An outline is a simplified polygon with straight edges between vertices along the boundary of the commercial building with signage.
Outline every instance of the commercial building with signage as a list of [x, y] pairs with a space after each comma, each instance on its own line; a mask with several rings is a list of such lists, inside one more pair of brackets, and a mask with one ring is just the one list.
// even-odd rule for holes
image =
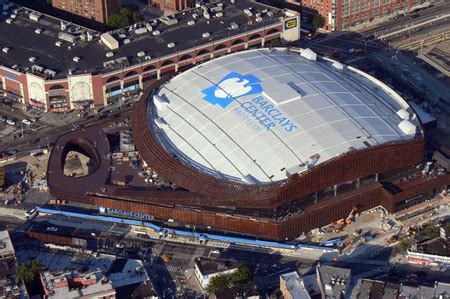
[[[255, 236], [266, 239], [282, 240], [295, 238], [301, 233], [346, 217], [355, 206], [360, 211], [382, 205], [392, 213], [430, 198], [450, 182], [450, 175], [445, 171], [422, 170], [420, 164], [424, 162], [424, 139], [420, 121], [412, 108], [391, 88], [368, 74], [319, 55], [308, 49], [273, 48], [248, 50], [224, 56], [196, 66], [178, 75], [155, 82], [144, 94], [132, 114], [132, 135], [140, 156], [150, 168], [178, 188], [170, 190], [146, 190], [129, 187], [108, 186], [109, 164], [101, 161], [97, 171], [83, 178], [60, 177], [60, 171], [65, 152], [76, 143], [92, 156], [101, 157], [110, 151], [95, 127], [72, 132], [60, 138], [50, 157], [48, 183], [51, 193], [58, 197], [87, 202], [105, 208], [154, 216], [156, 221], [177, 226]], [[91, 135], [99, 141], [96, 148], [92, 147]]]
[[5, 12], [7, 20], [0, 23], [0, 38], [2, 46], [0, 53], [0, 93], [21, 102], [44, 110], [57, 112], [86, 107], [100, 107], [116, 101], [122, 97], [140, 93], [153, 82], [161, 78], [175, 74], [205, 61], [249, 48], [269, 46], [275, 41], [294, 41], [300, 39], [300, 28], [299, 17], [297, 13], [282, 10], [254, 2], [244, 0], [234, 3], [227, 2], [220, 4], [215, 4], [185, 11], [172, 16], [141, 22], [130, 27], [103, 34], [74, 24], [23, 8]]

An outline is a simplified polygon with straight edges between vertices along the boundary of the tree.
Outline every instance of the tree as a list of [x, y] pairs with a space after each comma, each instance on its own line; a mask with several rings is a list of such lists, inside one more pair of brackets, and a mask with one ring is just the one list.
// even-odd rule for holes
[[108, 20], [108, 26], [112, 27], [113, 28], [120, 28], [128, 26], [139, 21], [143, 20], [143, 16], [136, 11], [133, 11], [127, 8], [122, 8], [118, 13], [114, 14], [111, 15]]
[[323, 28], [325, 24], [325, 20], [323, 16], [318, 14], [314, 16], [312, 22], [313, 25], [316, 29]]
[[234, 285], [238, 285], [246, 282], [252, 279], [253, 274], [250, 269], [246, 266], [242, 266], [238, 268], [239, 269], [231, 274], [230, 275], [230, 280], [229, 278], [230, 283]]
[[218, 275], [211, 278], [209, 283], [207, 287], [207, 290], [209, 294], [228, 288], [230, 285], [228, 276], [224, 275]]
[[113, 14], [109, 17], [107, 25], [114, 28], [120, 28], [125, 27], [129, 25], [129, 21], [128, 21], [127, 17], [124, 16], [120, 14]]
[[17, 269], [18, 274], [26, 283], [37, 282], [39, 278], [39, 274], [43, 269], [43, 267], [38, 260], [34, 259], [30, 259], [32, 260], [28, 260], [23, 264], [19, 265]]
[[399, 249], [402, 254], [404, 254], [410, 249], [411, 245], [412, 245], [411, 240], [406, 238], [401, 240], [399, 245]]

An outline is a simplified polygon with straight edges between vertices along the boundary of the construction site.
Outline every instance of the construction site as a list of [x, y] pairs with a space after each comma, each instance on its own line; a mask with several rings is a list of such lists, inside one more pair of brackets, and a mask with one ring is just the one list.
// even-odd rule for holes
[[450, 210], [449, 202], [450, 200], [448, 194], [442, 193], [429, 200], [394, 214], [390, 214], [381, 206], [360, 213], [355, 206], [347, 217], [338, 220], [326, 226], [315, 229], [301, 239], [305, 240], [305, 237], [310, 241], [321, 245], [340, 249], [341, 256], [364, 254], [367, 249], [373, 250], [373, 246], [379, 246], [379, 249], [389, 246], [392, 247], [397, 246], [402, 239], [416, 234], [422, 228], [449, 214]]

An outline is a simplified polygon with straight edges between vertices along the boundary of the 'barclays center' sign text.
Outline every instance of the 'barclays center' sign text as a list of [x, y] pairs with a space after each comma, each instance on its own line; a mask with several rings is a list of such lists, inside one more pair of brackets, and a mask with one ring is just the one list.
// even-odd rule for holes
[[116, 209], [107, 208], [103, 207], [99, 207], [99, 210], [100, 214], [106, 214], [116, 216], [120, 216], [125, 217], [134, 218], [142, 220], [154, 220], [154, 216], [150, 215], [144, 214], [128, 211], [124, 211]]
[[[261, 80], [252, 74], [244, 75], [235, 72], [231, 72], [224, 77], [217, 85], [213, 85], [201, 91], [205, 95], [203, 99], [212, 104], [217, 105], [224, 109], [234, 102], [238, 102], [240, 105], [235, 107], [233, 110], [239, 109], [238, 113], [243, 112], [243, 118], [248, 120], [251, 115], [252, 119], [257, 121], [257, 125], [267, 130], [277, 127], [281, 127], [285, 132], [291, 132], [298, 128], [297, 124], [291, 120], [261, 95], [263, 89], [261, 84]], [[238, 99], [251, 95], [256, 95], [250, 100], [239, 103]]]

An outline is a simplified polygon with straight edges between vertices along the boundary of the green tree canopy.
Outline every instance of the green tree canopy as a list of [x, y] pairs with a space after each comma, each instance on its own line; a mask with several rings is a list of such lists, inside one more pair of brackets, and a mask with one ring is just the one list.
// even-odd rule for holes
[[32, 259], [27, 261], [23, 264], [19, 265], [17, 269], [18, 275], [27, 283], [31, 282], [38, 281], [40, 272], [43, 271], [43, 267], [38, 260], [34, 259]]
[[253, 274], [252, 273], [250, 269], [246, 266], [242, 266], [238, 268], [239, 269], [231, 274], [230, 275], [230, 280], [229, 278], [230, 283], [234, 285], [238, 285], [246, 282], [252, 279]]
[[402, 254], [405, 254], [410, 247], [411, 247], [412, 243], [410, 239], [406, 238], [404, 239], [402, 239], [399, 244], [399, 249]]
[[313, 25], [316, 29], [323, 28], [325, 24], [325, 20], [323, 16], [318, 14], [314, 16], [312, 22]]
[[138, 11], [133, 11], [127, 8], [122, 8], [118, 13], [110, 15], [107, 25], [113, 28], [120, 28], [128, 26], [142, 20], [143, 19], [142, 15], [137, 12]]
[[210, 293], [212, 293], [228, 288], [230, 285], [228, 276], [224, 275], [218, 275], [211, 278], [207, 287], [207, 291]]

